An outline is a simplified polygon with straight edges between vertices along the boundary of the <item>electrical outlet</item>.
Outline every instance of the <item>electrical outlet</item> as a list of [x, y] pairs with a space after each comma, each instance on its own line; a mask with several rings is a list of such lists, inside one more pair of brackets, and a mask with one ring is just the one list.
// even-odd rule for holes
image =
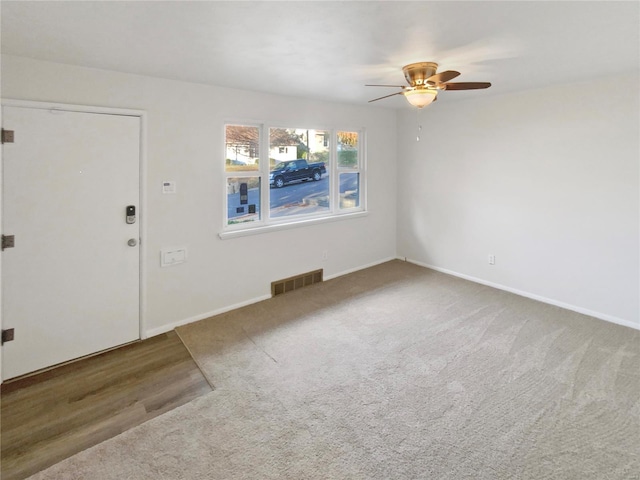
[[324, 261], [328, 259], [328, 252], [329, 251], [325, 250], [323, 251], [322, 252], [322, 260]]
[[488, 263], [491, 265], [495, 265], [495, 255], [488, 255]]

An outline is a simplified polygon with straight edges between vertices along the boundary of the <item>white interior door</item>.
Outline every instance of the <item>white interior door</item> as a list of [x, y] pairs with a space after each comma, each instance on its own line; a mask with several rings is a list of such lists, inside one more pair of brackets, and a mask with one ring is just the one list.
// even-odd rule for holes
[[[2, 345], [2, 376], [7, 379], [135, 340], [139, 338], [140, 258], [139, 250], [140, 162], [140, 117], [5, 106], [3, 110], [3, 127], [16, 133], [14, 143], [3, 144], [3, 235], [15, 235], [15, 247], [2, 251], [2, 329], [14, 328], [14, 340]], [[126, 223], [126, 208], [135, 205], [137, 217], [134, 224]]]

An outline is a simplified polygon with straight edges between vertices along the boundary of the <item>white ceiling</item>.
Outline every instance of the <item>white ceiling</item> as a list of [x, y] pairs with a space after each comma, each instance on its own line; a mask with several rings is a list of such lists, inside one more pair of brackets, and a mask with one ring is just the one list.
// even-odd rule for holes
[[[71, 64], [243, 89], [366, 105], [368, 99], [392, 93], [395, 89], [364, 87], [365, 83], [405, 84], [401, 69], [404, 64], [421, 61], [438, 61], [440, 70], [455, 69], [463, 74], [454, 81], [490, 81], [493, 85], [489, 90], [444, 92], [440, 97], [445, 101], [505, 93], [619, 73], [638, 72], [640, 60], [640, 2], [620, 2], [517, 2], [452, 1], [442, 2], [353, 1], [349, 2], [190, 1], [152, 2], [133, 1], [63, 2], [1, 1], [2, 53]], [[406, 101], [398, 96], [371, 104], [383, 107], [406, 107]]]

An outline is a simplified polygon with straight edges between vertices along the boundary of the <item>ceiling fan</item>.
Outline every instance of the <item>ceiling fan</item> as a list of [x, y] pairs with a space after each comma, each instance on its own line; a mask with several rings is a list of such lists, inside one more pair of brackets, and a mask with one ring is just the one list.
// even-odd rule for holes
[[410, 86], [390, 85], [375, 85], [369, 84], [364, 86], [387, 87], [394, 87], [401, 88], [401, 91], [370, 100], [369, 103], [393, 96], [403, 94], [410, 104], [418, 108], [422, 108], [437, 100], [438, 93], [443, 90], [461, 90], [484, 89], [491, 87], [491, 83], [487, 82], [457, 82], [453, 83], [449, 82], [461, 74], [459, 72], [450, 70], [436, 73], [438, 64], [433, 62], [420, 62], [406, 65], [402, 69], [406, 80]]

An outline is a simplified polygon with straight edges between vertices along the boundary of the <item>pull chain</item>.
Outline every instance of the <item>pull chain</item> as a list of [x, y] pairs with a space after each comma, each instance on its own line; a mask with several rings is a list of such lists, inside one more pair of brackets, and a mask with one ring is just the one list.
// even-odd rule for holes
[[420, 123], [420, 111], [423, 109], [417, 109], [416, 115], [417, 129], [417, 136], [416, 141], [419, 142], [420, 140], [420, 135], [422, 130], [422, 126]]

